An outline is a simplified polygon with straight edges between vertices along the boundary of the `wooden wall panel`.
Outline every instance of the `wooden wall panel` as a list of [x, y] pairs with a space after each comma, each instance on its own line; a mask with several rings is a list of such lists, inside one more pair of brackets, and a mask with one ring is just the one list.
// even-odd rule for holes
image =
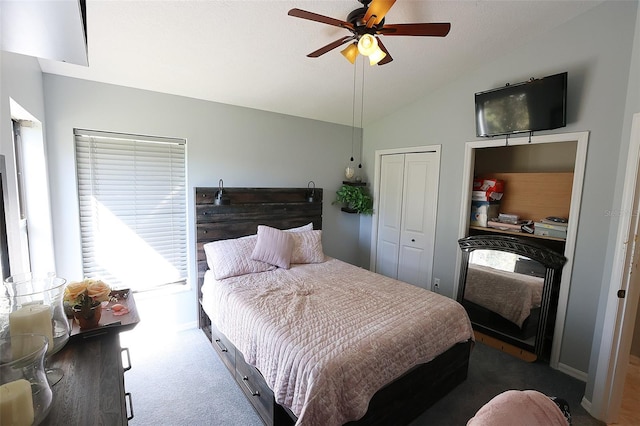
[[502, 179], [505, 183], [504, 195], [501, 201], [499, 212], [503, 213], [516, 214], [522, 219], [529, 219], [537, 221], [549, 216], [569, 217], [573, 180], [573, 172], [562, 172], [558, 173], [490, 173], [482, 176], [482, 178]]

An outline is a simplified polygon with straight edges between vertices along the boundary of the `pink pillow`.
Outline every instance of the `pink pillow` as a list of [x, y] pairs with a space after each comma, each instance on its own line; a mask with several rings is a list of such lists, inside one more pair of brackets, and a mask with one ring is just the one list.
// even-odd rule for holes
[[257, 240], [256, 234], [251, 236], [217, 241], [204, 244], [204, 249], [208, 265], [213, 272], [216, 279], [219, 280], [230, 277], [254, 273], [267, 271], [275, 269], [273, 265], [253, 260], [250, 257], [255, 247]]
[[251, 256], [252, 260], [260, 261], [289, 270], [291, 257], [293, 249], [293, 241], [290, 233], [259, 224], [257, 234], [257, 242]]
[[549, 397], [535, 390], [508, 390], [496, 396], [478, 410], [474, 417], [467, 422], [467, 426], [492, 426], [525, 425], [568, 426], [568, 422], [560, 409]]
[[325, 257], [323, 251], [321, 236], [322, 230], [313, 230], [311, 231], [295, 232], [290, 235], [293, 241], [293, 250], [290, 263], [295, 264], [320, 263], [324, 262]]

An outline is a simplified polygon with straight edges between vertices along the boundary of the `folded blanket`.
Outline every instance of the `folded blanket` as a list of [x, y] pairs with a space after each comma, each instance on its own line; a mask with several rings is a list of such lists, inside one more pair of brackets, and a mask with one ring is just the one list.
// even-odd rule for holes
[[478, 410], [474, 417], [468, 421], [467, 426], [567, 426], [569, 422], [557, 404], [549, 397], [537, 391], [531, 390], [520, 391], [516, 390], [509, 390], [498, 395]]

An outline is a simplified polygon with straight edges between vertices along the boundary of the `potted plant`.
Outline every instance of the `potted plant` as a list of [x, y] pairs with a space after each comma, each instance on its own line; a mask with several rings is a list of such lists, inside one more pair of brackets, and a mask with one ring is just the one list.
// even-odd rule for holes
[[371, 215], [373, 212], [373, 200], [366, 187], [343, 184], [336, 193], [336, 199], [332, 204], [341, 203], [344, 205], [343, 210], [350, 213], [358, 213], [367, 215]]
[[70, 306], [74, 316], [82, 329], [92, 328], [97, 327], [101, 317], [102, 303], [110, 300], [111, 287], [100, 280], [88, 279], [78, 282], [72, 282], [65, 288], [64, 297], [64, 304]]

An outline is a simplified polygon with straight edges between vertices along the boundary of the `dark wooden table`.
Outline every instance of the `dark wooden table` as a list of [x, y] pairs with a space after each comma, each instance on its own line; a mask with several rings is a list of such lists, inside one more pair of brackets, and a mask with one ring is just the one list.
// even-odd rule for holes
[[42, 425], [127, 425], [128, 417], [125, 398], [124, 379], [124, 369], [122, 363], [121, 350], [118, 333], [114, 330], [82, 340], [70, 341], [60, 352], [54, 355], [51, 367], [63, 369], [64, 374], [63, 379], [52, 387], [53, 399], [51, 410]]
[[[132, 329], [139, 321], [134, 299], [132, 294], [128, 294], [126, 299], [109, 303], [123, 303], [129, 308], [129, 314], [113, 318], [109, 311], [103, 310], [100, 327], [90, 330], [80, 330], [74, 326], [69, 341], [62, 350], [53, 356], [49, 367], [62, 369], [64, 375], [61, 381], [52, 387], [53, 399], [51, 410], [41, 425], [126, 425], [133, 416], [133, 409], [130, 394], [125, 392], [124, 372], [131, 368], [127, 349], [121, 349], [119, 332]], [[123, 352], [127, 357], [123, 366]]]

